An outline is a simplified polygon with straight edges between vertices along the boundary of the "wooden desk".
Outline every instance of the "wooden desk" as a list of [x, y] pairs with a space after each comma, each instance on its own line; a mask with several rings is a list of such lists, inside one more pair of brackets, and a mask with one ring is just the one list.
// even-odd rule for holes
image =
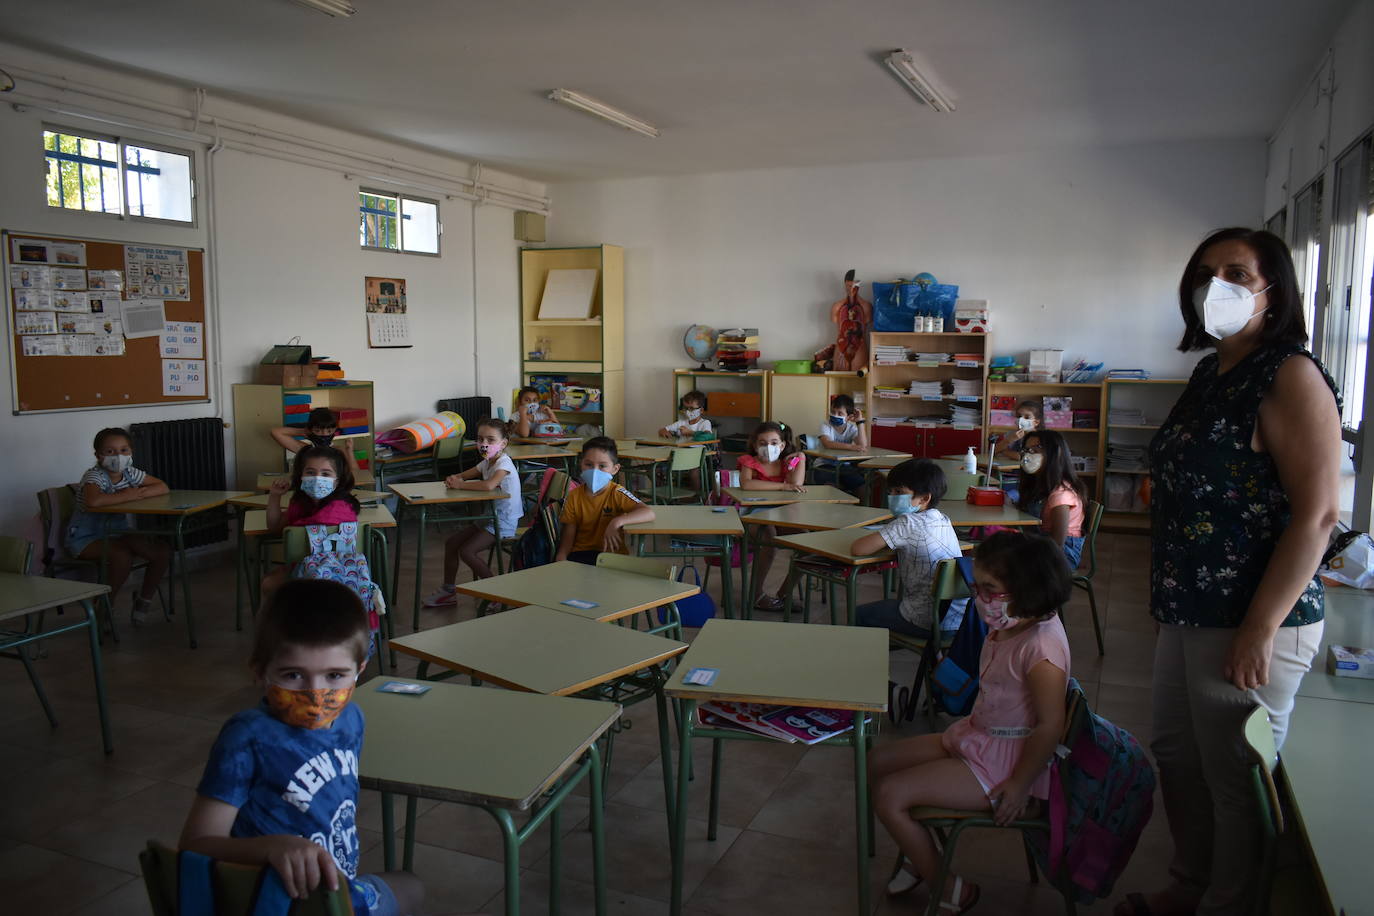
[[395, 650], [421, 659], [417, 677], [426, 679], [430, 663], [507, 688], [564, 697], [612, 685], [615, 700], [624, 703], [624, 688], [647, 688], [642, 696], [653, 695], [656, 699], [665, 796], [671, 825], [673, 797], [670, 726], [663, 686], [667, 676], [660, 666], [688, 650], [685, 643], [619, 626], [605, 625], [550, 608], [528, 606], [402, 637], [391, 643]]
[[795, 503], [755, 511], [743, 517], [743, 523], [758, 526], [768, 526], [809, 531], [817, 531], [861, 527], [886, 521], [892, 517], [887, 510], [860, 506], [813, 502], [809, 503]]
[[[99, 627], [94, 608], [93, 599], [108, 595], [111, 589], [105, 584], [0, 572], [0, 621], [12, 620], [70, 603], [79, 603], [86, 614], [83, 620], [54, 629], [18, 633], [0, 638], [0, 650], [15, 649], [27, 668], [29, 664], [26, 646], [30, 643], [83, 628], [87, 629], [104, 752], [110, 755], [113, 751], [112, 734], [101, 660]], [[33, 684], [50, 723], [55, 726], [56, 718], [45, 694], [35, 677]]]
[[804, 450], [804, 454], [809, 457], [822, 459], [838, 462], [860, 462], [883, 459], [895, 461], [897, 463], [912, 459], [912, 454], [873, 446], [861, 451], [825, 448]]
[[[613, 621], [643, 611], [664, 606], [699, 592], [701, 588], [694, 584], [656, 578], [569, 561], [562, 561], [534, 568], [458, 584], [456, 591], [488, 601], [514, 606], [540, 605], [601, 622]], [[595, 608], [581, 609], [562, 604], [566, 599], [581, 599], [598, 603]]]
[[[1315, 869], [1330, 904], [1330, 912], [1353, 916], [1374, 911], [1369, 902], [1369, 825], [1374, 816], [1374, 803], [1368, 785], [1368, 774], [1374, 771], [1374, 704], [1303, 696], [1300, 691], [1295, 700], [1288, 734], [1280, 757], [1298, 826], [1311, 851]], [[1309, 912], [1320, 912], [1323, 908], [1315, 901]]]
[[775, 506], [801, 502], [825, 502], [854, 504], [858, 503], [858, 498], [840, 489], [829, 486], [807, 485], [803, 492], [784, 490], [754, 490], [741, 487], [724, 487], [724, 492], [740, 503], [743, 508]]
[[[384, 506], [363, 507], [357, 518], [358, 526], [367, 525], [378, 528], [394, 528], [397, 524], [391, 512]], [[245, 537], [260, 537], [269, 533], [266, 510], [255, 509], [245, 512], [241, 525]]]
[[1327, 586], [1325, 620], [1321, 645], [1311, 670], [1304, 676], [1297, 691], [1298, 696], [1374, 704], [1374, 679], [1336, 677], [1327, 673], [1326, 661], [1330, 644], [1364, 647], [1374, 646], [1374, 615], [1368, 593], [1359, 590]]
[[[719, 559], [722, 579], [721, 590], [723, 609], [727, 618], [734, 618], [732, 548], [736, 539], [743, 540], [744, 531], [738, 511], [733, 507], [726, 507], [722, 513], [706, 506], [656, 506], [654, 521], [625, 526], [623, 531], [627, 537], [637, 537], [636, 555], [667, 558], [715, 556]], [[669, 551], [645, 550], [646, 543], [657, 535], [671, 535], [694, 536], [713, 540], [697, 544], [687, 544]], [[741, 593], [741, 602], [747, 602], [747, 597]]]
[[[237, 508], [252, 509], [266, 509], [270, 499], [270, 493], [259, 493], [237, 496], [227, 501], [229, 505]], [[353, 489], [352, 494], [361, 504], [377, 503], [387, 499], [391, 495], [385, 492], [363, 489]], [[282, 497], [281, 504], [284, 510], [294, 496], [295, 491], [287, 491]]]
[[[993, 469], [999, 471], [1012, 471], [1019, 470], [1019, 461], [996, 460], [994, 457]], [[978, 460], [978, 474], [986, 473], [987, 465], [987, 457], [985, 453], [976, 453]], [[945, 455], [940, 458], [959, 462], [961, 466], [965, 455]]]
[[504, 453], [518, 466], [523, 462], [538, 461], [546, 464], [557, 459], [563, 459], [566, 470], [572, 477], [571, 460], [578, 456], [579, 450], [566, 445], [558, 446], [542, 443], [527, 445], [512, 445], [507, 447]]
[[[382, 792], [385, 869], [395, 869], [392, 794], [407, 795], [404, 868], [412, 868], [417, 797], [481, 807], [493, 816], [505, 839], [505, 913], [520, 913], [520, 847], [545, 820], [550, 821], [551, 863], [550, 912], [557, 912], [561, 834], [560, 805], [584, 777], [589, 781], [596, 913], [605, 913], [605, 868], [601, 761], [596, 741], [622, 714], [619, 704], [431, 682], [429, 692], [419, 696], [377, 692], [377, 686], [397, 678], [383, 677], [361, 684], [354, 697], [367, 719], [367, 736], [359, 762], [359, 785]], [[511, 811], [529, 811], [527, 823], [517, 828]], [[557, 784], [547, 800], [540, 797]]]
[[[270, 491], [273, 483], [276, 479], [283, 477], [291, 478], [291, 472], [263, 472], [258, 474], [255, 484], [255, 489], [261, 491]], [[355, 477], [355, 495], [360, 492], [356, 487], [370, 485], [375, 481], [371, 470], [361, 469]]]
[[669, 447], [638, 447], [633, 449], [620, 449], [618, 453], [621, 463], [647, 464], [650, 481], [650, 503], [657, 505], [657, 465], [671, 460], [674, 449]]
[[[488, 519], [492, 526], [491, 531], [499, 533], [496, 506], [496, 501], [510, 498], [500, 487], [491, 491], [448, 488], [443, 481], [421, 483], [393, 484], [389, 488], [399, 496], [398, 517], [413, 511], [418, 513], [417, 542], [415, 565], [414, 598], [412, 629], [419, 631], [425, 545], [428, 510], [431, 505], [467, 505], [486, 509], [486, 513], [478, 512], [471, 517], [474, 524]], [[403, 530], [398, 521], [396, 537], [394, 568], [392, 582], [398, 582], [401, 559], [401, 543]], [[498, 540], [496, 551], [498, 571], [504, 567], [504, 556]]]
[[649, 446], [661, 446], [678, 448], [704, 447], [709, 446], [713, 447], [719, 444], [719, 438], [712, 438], [699, 440], [691, 437], [680, 438], [676, 437], [662, 437], [655, 435], [634, 439], [638, 444]]
[[375, 478], [373, 484], [378, 489], [386, 489], [388, 485], [386, 481], [388, 477], [395, 479], [398, 475], [405, 477], [412, 477], [423, 474], [427, 476], [432, 474], [434, 466], [434, 451], [433, 446], [411, 453], [394, 452], [386, 456], [374, 456], [369, 466]]
[[583, 441], [580, 437], [560, 436], [530, 436], [526, 437], [514, 436], [508, 441], [518, 445], [542, 445], [570, 447]]
[[[823, 743], [851, 745], [854, 749], [858, 887], [858, 914], [870, 914], [868, 887], [870, 821], [866, 765], [868, 744], [863, 713], [882, 713], [887, 707], [888, 632], [875, 628], [788, 625], [780, 622], [708, 620], [678, 665], [667, 686], [667, 695], [681, 699], [679, 756], [671, 902], [673, 916], [682, 912], [683, 853], [686, 837], [690, 753], [693, 736], [713, 738], [712, 780], [719, 778], [720, 740], [751, 739], [747, 734], [731, 730], [703, 728], [695, 724], [697, 702], [723, 700], [855, 710], [854, 730]], [[712, 686], [684, 685], [683, 676], [696, 667], [716, 668], [719, 673]], [[708, 839], [715, 836], [718, 792], [712, 788]]]
[[970, 505], [963, 499], [947, 499], [941, 501], [937, 509], [948, 517], [953, 527], [968, 527], [993, 525], [1004, 526], [1040, 526], [1040, 519], [1018, 509], [1008, 501], [999, 507], [976, 506]]
[[[858, 573], [861, 568], [891, 561], [895, 555], [893, 551], [885, 547], [875, 554], [855, 556], [851, 551], [852, 544], [867, 533], [850, 528], [844, 529], [837, 528], [782, 536], [777, 539], [779, 544], [793, 550], [789, 565], [789, 577], [795, 568], [799, 554], [810, 554], [840, 565], [833, 576], [828, 573], [816, 574], [823, 580], [844, 584], [846, 591], [846, 620], [851, 627], [856, 624], [857, 589]], [[793, 594], [789, 591], [784, 600], [784, 622], [790, 622]], [[810, 596], [807, 590], [803, 621], [809, 621], [809, 609]], [[832, 624], [834, 621], [834, 606], [832, 602]]]
[[[125, 514], [167, 517], [173, 520], [172, 530], [139, 529], [138, 534], [171, 537], [174, 551], [173, 560], [169, 575], [172, 581], [180, 580], [185, 607], [189, 644], [194, 649], [197, 645], [184, 540], [187, 520], [197, 514], [225, 506], [231, 498], [249, 495], [243, 491], [191, 490], [174, 490], [162, 495], [98, 508], [88, 507], [87, 511], [100, 514], [120, 515]], [[168, 586], [168, 612], [174, 611], [173, 598], [175, 586]]]

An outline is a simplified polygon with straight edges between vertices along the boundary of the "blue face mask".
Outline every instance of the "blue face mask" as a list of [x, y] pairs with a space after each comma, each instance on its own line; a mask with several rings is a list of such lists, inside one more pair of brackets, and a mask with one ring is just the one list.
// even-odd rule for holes
[[588, 468], [583, 470], [580, 476], [581, 482], [594, 493], [598, 493], [602, 489], [611, 481], [612, 475], [605, 471], [598, 468]]
[[913, 506], [912, 501], [912, 495], [908, 493], [889, 493], [886, 498], [887, 507], [890, 513], [895, 516], [899, 516], [914, 512], [920, 512], [919, 508]]
[[316, 500], [322, 499], [333, 492], [337, 482], [335, 478], [318, 476], [301, 477], [300, 488], [305, 494]]
[[839, 428], [844, 426], [847, 418], [843, 417], [829, 416], [829, 422], [832, 427]]

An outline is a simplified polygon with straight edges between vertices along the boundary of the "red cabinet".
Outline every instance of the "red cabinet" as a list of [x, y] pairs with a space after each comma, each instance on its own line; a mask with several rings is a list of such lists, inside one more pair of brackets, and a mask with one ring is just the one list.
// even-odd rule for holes
[[980, 454], [982, 450], [980, 430], [962, 430], [950, 428], [918, 428], [907, 426], [890, 427], [874, 426], [871, 433], [872, 444], [876, 447], [905, 452], [916, 457], [938, 458], [948, 455], [963, 455], [971, 446]]

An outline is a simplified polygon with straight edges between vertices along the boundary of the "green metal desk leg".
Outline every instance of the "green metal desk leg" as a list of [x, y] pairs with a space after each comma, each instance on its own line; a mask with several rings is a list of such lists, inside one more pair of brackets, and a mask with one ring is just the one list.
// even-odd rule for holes
[[[783, 623], [790, 623], [795, 589], [788, 589], [783, 599]], [[809, 604], [810, 598], [809, 591], [811, 578], [807, 577], [803, 585], [803, 589], [805, 596], [806, 607], [804, 611], [803, 622], [809, 622]], [[797, 551], [792, 551], [789, 560], [788, 570], [785, 582], [792, 581], [795, 571]]]
[[[402, 545], [405, 517], [407, 504], [404, 499], [398, 499], [396, 516], [397, 520], [395, 550], [391, 585], [392, 591], [392, 604], [393, 612], [397, 606], [395, 598], [399, 590], [399, 584], [402, 552]], [[412, 630], [418, 631], [418, 612]]]
[[725, 534], [722, 538], [721, 557], [721, 591], [723, 608], [727, 619], [735, 619], [734, 608], [732, 558], [733, 537]]
[[712, 757], [709, 792], [708, 828], [707, 837], [708, 841], [716, 841], [717, 833], [723, 747], [723, 741], [719, 738], [712, 738]]
[[[99, 626], [93, 602], [88, 599], [80, 602], [87, 616], [92, 663], [104, 751], [107, 755], [113, 753], [113, 747], [107, 700], [104, 685], [100, 648]], [[22, 653], [28, 651], [22, 646], [18, 649]]]
[[408, 795], [406, 799], [406, 827], [403, 850], [402, 870], [409, 872], [414, 872], [414, 852], [417, 828], [417, 797]]
[[384, 870], [389, 872], [395, 870], [395, 834], [394, 813], [393, 809], [394, 797], [392, 793], [383, 791], [381, 795], [382, 813]]
[[[178, 571], [181, 582], [190, 648], [197, 649], [192, 604], [190, 595], [189, 572], [187, 568], [183, 529], [186, 515], [178, 515], [176, 521], [174, 538], [175, 542], [174, 553], [178, 560]], [[169, 595], [174, 590], [169, 587]]]
[[[505, 913], [509, 916], [518, 916], [520, 909], [520, 868], [519, 863], [520, 843], [519, 832], [509, 811], [497, 808], [486, 808], [496, 820], [502, 834], [504, 853], [504, 871]], [[551, 874], [549, 879], [553, 882], [557, 878]]]
[[604, 787], [598, 749], [594, 742], [588, 749], [590, 760], [588, 776], [590, 783], [590, 818], [592, 829], [595, 907], [596, 916], [606, 916], [606, 868], [604, 822]]
[[[689, 798], [689, 784], [688, 777], [691, 754], [693, 728], [692, 724], [697, 704], [694, 699], [682, 699], [679, 703], [680, 726], [679, 760], [677, 774], [677, 800], [673, 816], [674, 841], [671, 845], [672, 872], [671, 883], [670, 916], [681, 916], [683, 901], [683, 878], [685, 839]], [[593, 804], [593, 815], [598, 807]]]
[[846, 580], [847, 622], [850, 627], [856, 626], [857, 585], [860, 571], [858, 567], [851, 567]]
[[[672, 767], [670, 725], [668, 718], [668, 704], [662, 688], [667, 679], [660, 667], [653, 672], [655, 684], [654, 690], [659, 724], [659, 734], [661, 763], [667, 815], [670, 828], [673, 823], [674, 801], [673, 771]], [[670, 829], [670, 849], [673, 841], [673, 835]]]
[[561, 803], [557, 803], [550, 813], [548, 823], [550, 834], [549, 867], [549, 900], [548, 911], [551, 916], [558, 916], [560, 909], [561, 870], [562, 864], [561, 823]]
[[855, 710], [852, 737], [855, 754], [856, 843], [857, 849], [858, 913], [862, 916], [871, 913], [868, 876], [870, 850], [869, 817], [869, 796], [867, 766], [867, 739], [865, 731], [864, 712]]

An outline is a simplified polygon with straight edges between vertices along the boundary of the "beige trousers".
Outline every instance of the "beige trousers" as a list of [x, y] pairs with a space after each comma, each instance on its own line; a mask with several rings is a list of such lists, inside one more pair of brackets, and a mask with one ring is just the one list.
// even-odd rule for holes
[[1267, 708], [1278, 746], [1284, 741], [1296, 690], [1320, 646], [1323, 623], [1281, 628], [1275, 639], [1267, 686], [1242, 691], [1222, 677], [1223, 665], [1236, 630], [1162, 625], [1157, 638], [1153, 678], [1153, 749], [1158, 765], [1164, 802], [1175, 849], [1169, 872], [1179, 884], [1199, 894], [1198, 916], [1251, 913], [1261, 859], [1259, 815], [1243, 735], [1243, 720], [1255, 703]]

